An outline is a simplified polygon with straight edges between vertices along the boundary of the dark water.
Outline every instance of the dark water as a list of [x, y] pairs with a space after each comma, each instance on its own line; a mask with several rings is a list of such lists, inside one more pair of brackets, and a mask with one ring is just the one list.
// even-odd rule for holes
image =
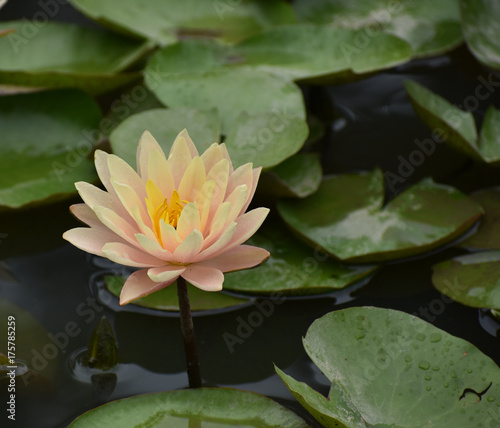
[[[0, 215], [0, 296], [27, 311], [46, 332], [18, 329], [17, 339], [28, 341], [29, 363], [37, 365], [41, 373], [52, 380], [52, 389], [43, 383], [39, 392], [32, 396], [17, 395], [17, 423], [6, 425], [30, 428], [64, 427], [78, 415], [105, 402], [137, 394], [183, 388], [187, 386], [179, 322], [176, 316], [118, 307], [115, 299], [99, 289], [103, 274], [122, 272], [120, 267], [101, 259], [87, 255], [60, 239], [63, 231], [78, 224], [70, 216], [67, 209], [71, 200], [48, 208]], [[278, 305], [272, 305], [272, 312], [248, 332], [242, 343], [227, 344], [225, 333], [237, 335], [243, 321], [250, 322], [258, 308], [252, 305], [233, 310], [198, 314], [194, 320], [204, 381], [207, 386], [228, 386], [257, 392], [273, 398], [301, 414], [313, 426], [318, 426], [297, 403], [274, 372], [273, 363], [297, 379], [304, 381], [325, 395], [329, 391], [326, 380], [305, 355], [301, 341], [311, 323], [327, 312], [352, 306], [368, 305], [397, 309], [417, 315], [452, 334], [469, 341], [500, 364], [498, 333], [500, 325], [482, 312], [456, 303], [445, 303], [431, 284], [431, 265], [458, 254], [460, 250], [448, 248], [414, 260], [387, 265], [366, 284], [328, 295], [309, 298], [291, 298]], [[377, 165], [384, 171], [397, 172], [402, 158], [408, 160], [420, 141], [430, 137], [430, 132], [415, 115], [403, 87], [404, 79], [414, 79], [443, 95], [452, 102], [463, 103], [481, 82], [478, 76], [488, 77], [489, 71], [480, 69], [464, 47], [450, 55], [413, 63], [359, 82], [337, 87], [303, 88], [309, 109], [326, 124], [326, 136], [313, 148], [323, 153], [322, 161], [326, 174], [371, 169]], [[441, 143], [413, 172], [388, 190], [389, 198], [425, 176], [432, 175], [437, 181], [455, 185], [464, 191], [499, 184], [500, 174], [484, 166], [479, 168]], [[120, 364], [108, 374], [83, 368], [78, 362], [96, 324], [103, 314], [109, 318], [116, 334]], [[500, 96], [495, 91], [473, 111], [479, 121], [490, 102], [500, 108]], [[69, 6], [63, 6], [70, 19], [77, 16]], [[2, 19], [13, 18], [11, 9], [6, 8]], [[3, 427], [6, 415], [2, 405], [0, 412]], [[8, 314], [1, 314], [0, 325], [5, 325], [3, 319]], [[30, 16], [27, 8], [22, 16]]]

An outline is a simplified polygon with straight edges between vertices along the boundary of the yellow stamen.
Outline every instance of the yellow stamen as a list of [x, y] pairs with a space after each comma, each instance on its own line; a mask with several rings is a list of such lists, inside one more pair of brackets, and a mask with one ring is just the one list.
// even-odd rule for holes
[[148, 206], [148, 210], [153, 224], [154, 231], [160, 243], [162, 242], [161, 237], [160, 221], [163, 219], [166, 223], [176, 228], [181, 214], [184, 207], [183, 203], [187, 203], [187, 201], [181, 201], [178, 192], [174, 190], [169, 201], [166, 197], [163, 201], [156, 209], [152, 209], [151, 200], [146, 197], [146, 202]]

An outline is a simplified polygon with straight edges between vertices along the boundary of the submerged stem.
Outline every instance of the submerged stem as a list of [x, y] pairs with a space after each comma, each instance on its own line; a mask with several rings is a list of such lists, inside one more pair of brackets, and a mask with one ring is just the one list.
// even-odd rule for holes
[[190, 388], [198, 388], [202, 386], [200, 369], [197, 350], [195, 341], [194, 330], [187, 288], [187, 284], [184, 278], [180, 277], [177, 280], [177, 289], [179, 305], [181, 328], [183, 336], [187, 367], [187, 371]]

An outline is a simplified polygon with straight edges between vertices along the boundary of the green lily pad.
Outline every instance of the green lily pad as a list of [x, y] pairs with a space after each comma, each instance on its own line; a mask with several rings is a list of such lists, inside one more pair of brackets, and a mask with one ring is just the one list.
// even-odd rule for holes
[[[10, 351], [15, 353], [15, 365], [19, 366], [19, 374], [22, 380], [18, 379], [17, 382], [19, 386], [28, 390], [50, 384], [48, 379], [52, 379], [55, 375], [58, 368], [57, 365], [60, 353], [61, 352], [54, 342], [58, 342], [59, 332], [50, 333], [27, 311], [13, 303], [0, 297], [0, 313], [4, 319], [4, 328], [0, 329], [0, 353], [12, 359], [12, 355], [8, 354], [8, 316], [14, 316], [15, 336], [15, 349]], [[0, 362], [0, 379], [4, 377], [3, 372], [5, 369], [1, 367], [4, 363]]]
[[[234, 166], [237, 167], [251, 161], [257, 166], [265, 168], [276, 166], [300, 150], [308, 137], [308, 127], [306, 122], [298, 116], [282, 116], [278, 113], [270, 112], [250, 115], [244, 112], [235, 120], [234, 126], [228, 132], [225, 143]], [[280, 126], [272, 127], [279, 122]]]
[[212, 428], [242, 427], [247, 428], [309, 428], [308, 424], [290, 410], [263, 396], [255, 393], [228, 388], [200, 388], [195, 389], [171, 391], [132, 397], [115, 401], [85, 413], [70, 424], [68, 428], [80, 428], [92, 426], [105, 426], [111, 428], [135, 428], [141, 426], [151, 428], [158, 427], [181, 428], [187, 427]]
[[102, 2], [98, 0], [71, 0], [70, 3], [87, 16], [101, 23], [117, 30], [152, 40], [161, 45], [171, 44], [180, 39], [192, 37], [215, 38], [232, 43], [270, 26], [291, 23], [296, 21], [292, 8], [286, 2], [277, 0], [237, 2], [219, 1], [209, 2], [202, 0], [190, 0], [181, 2], [173, 0], [164, 0], [148, 1], [147, 7], [132, 0], [119, 0]]
[[[248, 298], [232, 296], [223, 292], [206, 292], [188, 284], [188, 292], [192, 311], [197, 311], [226, 308], [243, 305], [252, 301]], [[179, 311], [176, 282], [169, 286], [140, 299], [135, 300], [132, 304], [147, 308], [168, 311]], [[119, 276], [106, 276], [105, 279], [107, 289], [118, 298], [125, 282], [126, 278]]]
[[368, 262], [372, 263], [416, 255], [423, 253], [452, 241], [469, 229], [483, 214], [481, 206], [457, 190], [449, 186], [434, 183], [431, 179], [424, 179], [397, 196], [384, 206], [384, 179], [381, 171], [377, 169], [369, 173], [355, 174], [345, 174], [326, 178], [316, 193], [304, 199], [298, 200], [281, 200], [278, 204], [278, 211], [289, 227], [308, 241], [323, 248], [333, 256], [341, 260], [351, 262]]
[[433, 273], [432, 280], [434, 285], [440, 292], [465, 305], [477, 308], [481, 308], [500, 309], [500, 251], [488, 251], [456, 257], [433, 266]]
[[17, 208], [62, 199], [77, 192], [74, 186], [75, 181], [92, 181], [97, 178], [92, 161], [88, 158], [91, 154], [94, 143], [92, 134], [98, 127], [101, 116], [99, 108], [93, 99], [87, 94], [78, 90], [55, 90], [24, 94], [4, 96], [0, 97], [0, 128], [2, 132], [2, 143], [0, 147], [0, 208]]
[[460, 4], [462, 17], [462, 28], [464, 37], [473, 55], [481, 62], [494, 69], [500, 70], [500, 48], [497, 41], [500, 37], [500, 5], [498, 2], [486, 0], [461, 0]]
[[478, 138], [474, 118], [471, 112], [466, 112], [453, 105], [443, 98], [424, 87], [413, 81], [406, 81], [405, 86], [413, 106], [416, 112], [423, 122], [431, 129], [436, 132], [439, 130], [440, 136], [446, 143], [457, 150], [474, 159], [479, 161], [483, 160], [477, 142]]
[[500, 166], [500, 111], [491, 106], [487, 111], [484, 119], [480, 137], [478, 138], [474, 117], [471, 112], [461, 110], [438, 95], [413, 81], [406, 81], [405, 85], [414, 109], [425, 124], [436, 133], [450, 146], [475, 160], [485, 162], [494, 166]]
[[154, 109], [135, 114], [123, 121], [110, 135], [110, 141], [113, 152], [131, 165], [135, 165], [137, 146], [142, 133], [147, 129], [157, 139], [164, 152], [168, 154], [173, 143], [179, 132], [186, 128], [200, 153], [207, 149], [211, 144], [220, 140], [220, 119], [216, 109], [202, 110], [187, 108], [174, 108], [170, 109]]
[[[253, 70], [221, 68], [216, 65], [210, 51], [204, 53], [206, 44], [195, 41], [188, 41], [163, 48], [154, 54], [145, 69], [145, 81], [148, 88], [168, 107], [188, 107], [202, 109], [218, 108], [222, 122], [222, 132], [227, 134], [243, 111], [251, 115], [267, 113], [270, 117], [266, 128], [281, 128], [280, 116], [288, 117], [293, 116], [305, 120], [305, 109], [301, 91], [295, 84], [267, 73]], [[275, 120], [270, 120], [274, 116], [278, 116]]]
[[496, 187], [494, 188], [484, 189], [470, 194], [469, 197], [479, 203], [483, 208], [485, 213], [477, 230], [474, 234], [458, 244], [459, 247], [471, 249], [500, 250], [500, 188]]
[[256, 269], [244, 270], [226, 274], [224, 284], [225, 289], [239, 292], [255, 294], [266, 294], [279, 292], [290, 295], [303, 295], [329, 292], [344, 288], [368, 276], [377, 270], [377, 266], [345, 266], [332, 259], [319, 248], [312, 249], [293, 238], [287, 230], [280, 223], [267, 223], [246, 243], [267, 249], [272, 254], [266, 263]]
[[146, 54], [151, 47], [148, 43], [127, 39], [109, 32], [50, 21], [42, 25], [25, 21], [0, 22], [0, 29], [16, 29], [0, 39], [0, 84], [39, 88], [51, 88], [74, 87], [96, 94], [106, 92], [134, 81], [140, 77], [140, 73], [118, 73], [130, 66]]
[[318, 153], [299, 153], [287, 159], [275, 167], [261, 175], [259, 182], [259, 192], [267, 195], [271, 195], [275, 197], [297, 197], [302, 198], [308, 196], [313, 193], [319, 188], [322, 178], [322, 169]]
[[399, 311], [378, 308], [365, 307], [347, 309], [329, 313], [314, 322], [309, 329], [303, 341], [307, 353], [332, 384], [328, 399], [321, 395], [306, 384], [295, 380], [277, 368], [275, 369], [297, 400], [325, 427], [361, 428], [374, 427], [421, 428], [426, 426], [468, 428], [478, 426], [496, 426], [497, 403], [500, 392], [500, 370], [493, 360], [483, 354], [472, 344], [451, 335], [416, 317]]
[[417, 2], [410, 0], [406, 0], [382, 3], [378, 0], [356, 0], [347, 2], [343, 0], [299, 0], [292, 3], [300, 21], [318, 24], [327, 24], [335, 28], [362, 29], [364, 36], [358, 43], [363, 43], [381, 33], [394, 35], [406, 41], [412, 46], [415, 56], [420, 57], [438, 55], [453, 49], [462, 42], [462, 36], [459, 5], [457, 0], [443, 0], [438, 2], [431, 0], [421, 0]]

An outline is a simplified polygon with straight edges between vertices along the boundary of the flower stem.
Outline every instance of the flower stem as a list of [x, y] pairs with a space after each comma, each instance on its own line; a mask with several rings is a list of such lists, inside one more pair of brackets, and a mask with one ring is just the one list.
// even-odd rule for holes
[[202, 386], [201, 375], [194, 333], [194, 329], [186, 282], [184, 278], [180, 277], [177, 280], [177, 288], [181, 326], [181, 330], [183, 335], [185, 352], [187, 365], [187, 371], [190, 388], [198, 388]]

